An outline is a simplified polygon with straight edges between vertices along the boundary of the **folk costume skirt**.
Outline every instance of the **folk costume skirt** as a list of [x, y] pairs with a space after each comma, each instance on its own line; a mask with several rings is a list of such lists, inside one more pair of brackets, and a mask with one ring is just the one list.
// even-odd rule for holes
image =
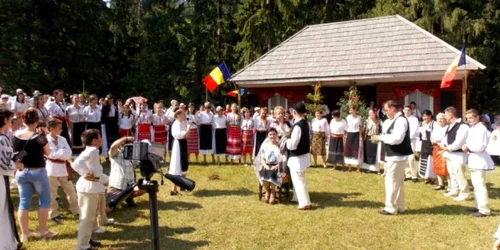
[[154, 127], [153, 125], [154, 131], [154, 142], [166, 145], [167, 141], [167, 135], [166, 126], [164, 125], [155, 125]]
[[218, 128], [220, 129], [215, 129], [215, 154], [218, 155], [224, 155], [226, 154], [227, 138], [227, 129], [225, 128]]
[[200, 140], [199, 139], [200, 144], [200, 154], [213, 154], [213, 143], [212, 126], [208, 124], [201, 124], [200, 127], [200, 136], [199, 134]]
[[346, 164], [350, 164], [355, 165], [359, 164], [359, 154], [360, 146], [359, 148], [360, 142], [360, 133], [358, 132], [348, 132], [347, 135], [345, 149], [344, 154], [345, 158], [344, 159]]
[[144, 140], [145, 139], [151, 141], [151, 136], [152, 138], [150, 124], [140, 124], [138, 125], [137, 134], [137, 140], [140, 141]]
[[330, 138], [328, 151], [327, 162], [327, 163], [334, 164], [344, 164], [344, 143], [343, 136], [331, 136]]
[[85, 122], [80, 122], [76, 123], [73, 123], [72, 134], [72, 149], [75, 154], [75, 151], [80, 149], [80, 150], [84, 148], [83, 144], [81, 140], [81, 136], [82, 134], [85, 130], [86, 126]]
[[120, 129], [119, 134], [120, 138], [128, 136], [132, 136], [132, 132], [131, 129]]
[[254, 158], [259, 153], [262, 142], [263, 143], [267, 136], [267, 131], [256, 131], [255, 140], [255, 145], [254, 154]]
[[187, 139], [187, 150], [188, 154], [194, 153], [198, 153], [199, 151], [199, 145], [198, 128], [194, 127], [195, 128], [191, 128]]
[[230, 126], [227, 130], [227, 135], [226, 154], [230, 156], [228, 157], [231, 159], [239, 159], [241, 156], [241, 138], [242, 140], [241, 134], [241, 130], [239, 126]]
[[313, 132], [313, 134], [311, 144], [311, 153], [314, 155], [326, 155], [326, 139], [323, 132]]
[[440, 153], [440, 147], [437, 145], [433, 145], [433, 152], [432, 156], [433, 160], [433, 166], [435, 174], [441, 176], [448, 176], [449, 172], [448, 174], [446, 163], [446, 159], [444, 158], [442, 153]]
[[253, 152], [254, 142], [254, 133], [252, 129], [247, 129], [249, 130], [243, 130], [242, 133], [242, 149], [241, 153], [244, 154], [250, 154]]

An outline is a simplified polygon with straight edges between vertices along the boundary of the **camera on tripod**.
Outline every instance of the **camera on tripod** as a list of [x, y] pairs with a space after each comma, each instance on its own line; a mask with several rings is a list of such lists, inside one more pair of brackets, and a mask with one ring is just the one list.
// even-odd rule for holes
[[160, 171], [162, 166], [165, 164], [164, 159], [166, 151], [165, 146], [161, 144], [153, 142], [145, 141], [137, 141], [132, 143], [124, 145], [123, 149], [124, 159], [129, 160], [139, 165], [141, 175], [147, 180], [149, 180], [153, 174]]

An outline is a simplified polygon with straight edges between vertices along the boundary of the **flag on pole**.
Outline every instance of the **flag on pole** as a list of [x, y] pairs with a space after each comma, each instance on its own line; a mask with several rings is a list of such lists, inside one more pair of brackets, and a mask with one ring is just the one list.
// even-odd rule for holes
[[238, 90], [233, 90], [235, 91], [231, 91], [227, 93], [228, 96], [233, 97], [237, 97], [239, 93]]
[[212, 70], [210, 74], [203, 79], [203, 82], [207, 89], [211, 92], [212, 92], [220, 85], [229, 79], [230, 79], [231, 76], [224, 62], [220, 64], [213, 70]]
[[466, 46], [464, 42], [460, 55], [456, 57], [452, 63], [447, 70], [444, 76], [443, 76], [440, 88], [447, 88], [451, 87], [451, 85], [456, 76], [456, 71], [459, 66], [466, 65]]

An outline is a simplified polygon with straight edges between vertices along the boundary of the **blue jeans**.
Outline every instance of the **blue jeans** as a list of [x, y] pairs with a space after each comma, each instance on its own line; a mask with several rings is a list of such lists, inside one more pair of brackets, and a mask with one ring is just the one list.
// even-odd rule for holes
[[31, 206], [31, 203], [33, 195], [33, 191], [37, 192], [39, 199], [39, 208], [50, 208], [50, 188], [46, 168], [41, 168], [39, 169], [26, 169], [17, 172], [15, 178], [18, 185], [19, 194], [20, 198], [19, 209], [22, 210], [29, 210]]

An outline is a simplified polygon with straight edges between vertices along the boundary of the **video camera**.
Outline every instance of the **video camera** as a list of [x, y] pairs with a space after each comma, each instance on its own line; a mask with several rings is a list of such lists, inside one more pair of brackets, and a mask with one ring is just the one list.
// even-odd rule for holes
[[138, 164], [142, 176], [147, 180], [149, 180], [153, 174], [160, 171], [163, 164], [165, 164], [164, 159], [166, 151], [165, 146], [161, 144], [153, 142], [145, 141], [137, 141], [129, 144], [125, 144], [123, 149], [124, 159], [132, 161], [132, 163]]

